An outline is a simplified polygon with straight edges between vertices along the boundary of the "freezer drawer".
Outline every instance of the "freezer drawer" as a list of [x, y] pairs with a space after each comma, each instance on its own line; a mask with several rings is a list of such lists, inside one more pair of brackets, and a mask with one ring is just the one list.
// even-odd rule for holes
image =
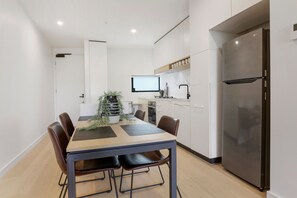
[[228, 84], [224, 83], [223, 88], [223, 144], [222, 163], [225, 168], [243, 179], [261, 188], [261, 170], [262, 158], [261, 160], [262, 146], [262, 122], [262, 79], [255, 79], [255, 81], [241, 84]]
[[263, 32], [263, 29], [259, 29], [254, 31], [227, 42], [223, 46], [224, 61], [223, 68], [223, 75], [222, 77], [223, 81], [259, 77], [263, 76], [263, 64], [265, 64], [265, 60], [263, 59], [265, 56], [265, 52], [263, 46], [265, 46], [265, 42], [264, 36], [266, 38]]

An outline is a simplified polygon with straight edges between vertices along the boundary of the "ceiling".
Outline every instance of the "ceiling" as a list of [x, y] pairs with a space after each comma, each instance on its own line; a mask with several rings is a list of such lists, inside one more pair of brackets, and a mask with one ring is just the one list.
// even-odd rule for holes
[[[78, 47], [82, 47], [84, 39], [107, 41], [108, 46], [137, 46], [141, 47], [150, 46], [157, 40], [173, 27], [189, 15], [189, 0], [19, 0], [20, 3], [36, 25], [46, 37], [52, 47], [57, 48]], [[58, 19], [64, 22], [64, 26], [57, 26]], [[133, 28], [137, 29], [137, 33], [133, 34], [129, 31]]]

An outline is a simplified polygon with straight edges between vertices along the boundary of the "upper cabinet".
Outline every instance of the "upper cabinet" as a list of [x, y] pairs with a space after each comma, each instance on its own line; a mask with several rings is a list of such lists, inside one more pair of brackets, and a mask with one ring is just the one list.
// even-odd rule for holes
[[158, 68], [184, 58], [190, 55], [190, 43], [189, 22], [189, 18], [185, 20], [175, 28], [171, 31], [164, 37], [155, 44], [154, 49], [154, 68]]
[[190, 0], [190, 30], [191, 44], [190, 46], [191, 50], [190, 54], [193, 55], [201, 52], [211, 48], [209, 38], [210, 37], [209, 30], [216, 25], [226, 20], [231, 17], [231, 0], [210, 0], [204, 1]]
[[239, 13], [256, 4], [260, 2], [262, 0], [232, 0], [232, 16], [233, 16]]

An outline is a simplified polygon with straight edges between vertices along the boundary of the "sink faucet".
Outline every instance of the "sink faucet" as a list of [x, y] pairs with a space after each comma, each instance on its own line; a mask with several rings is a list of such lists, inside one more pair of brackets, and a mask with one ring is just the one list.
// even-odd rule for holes
[[188, 84], [180, 84], [179, 86], [179, 90], [181, 86], [186, 86], [187, 88], [187, 99], [189, 99], [191, 95], [190, 95], [189, 91], [189, 87]]

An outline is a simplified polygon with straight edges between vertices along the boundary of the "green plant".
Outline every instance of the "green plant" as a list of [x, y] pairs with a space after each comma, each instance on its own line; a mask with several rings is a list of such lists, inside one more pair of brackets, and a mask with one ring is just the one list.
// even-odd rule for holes
[[97, 112], [97, 115], [95, 116], [91, 119], [88, 121], [92, 124], [91, 125], [78, 129], [81, 130], [93, 130], [99, 127], [106, 126], [108, 125], [109, 121], [109, 116], [113, 114], [110, 111], [110, 99], [108, 98], [113, 97], [117, 101], [120, 119], [123, 120], [123, 119], [127, 119], [127, 117], [123, 112], [123, 106], [121, 100], [122, 97], [121, 92], [113, 91], [109, 91], [107, 92], [103, 92], [105, 93], [101, 96], [100, 96], [98, 100], [99, 104]]
[[123, 107], [121, 100], [122, 97], [121, 92], [113, 91], [107, 91], [109, 92], [104, 92], [104, 94], [103, 95], [99, 97], [98, 102], [99, 100], [98, 112], [98, 116], [101, 117], [103, 115], [107, 115], [105, 116], [111, 115], [110, 108], [109, 109], [109, 104], [110, 102], [108, 98], [111, 97], [116, 97], [118, 105], [119, 113], [119, 114], [122, 120], [124, 118]]

